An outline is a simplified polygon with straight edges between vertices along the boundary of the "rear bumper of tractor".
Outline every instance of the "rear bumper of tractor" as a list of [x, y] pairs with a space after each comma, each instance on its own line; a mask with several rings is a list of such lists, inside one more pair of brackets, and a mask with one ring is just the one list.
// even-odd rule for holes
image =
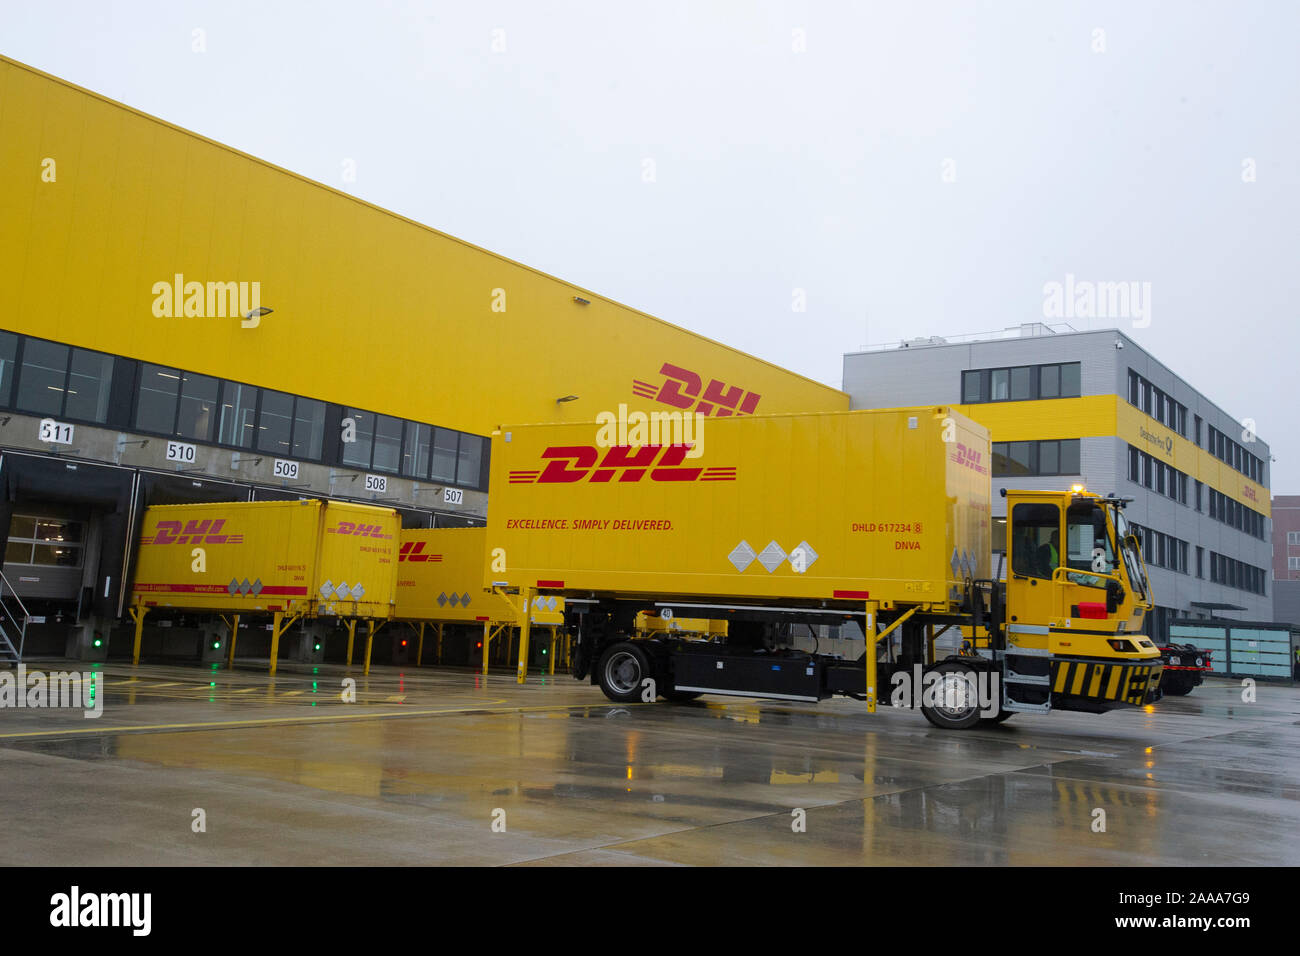
[[1050, 680], [1052, 708], [1056, 710], [1071, 710], [1098, 713], [1122, 707], [1141, 706], [1157, 699], [1163, 667], [1159, 659], [1133, 660], [1108, 660], [1057, 657], [1052, 659]]

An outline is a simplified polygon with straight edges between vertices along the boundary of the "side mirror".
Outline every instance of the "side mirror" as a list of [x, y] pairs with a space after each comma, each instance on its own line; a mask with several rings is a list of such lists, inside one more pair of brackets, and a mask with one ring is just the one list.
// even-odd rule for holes
[[1107, 581], [1106, 588], [1106, 606], [1108, 614], [1112, 614], [1117, 611], [1125, 596], [1124, 590], [1122, 586], [1118, 581], [1112, 579]]

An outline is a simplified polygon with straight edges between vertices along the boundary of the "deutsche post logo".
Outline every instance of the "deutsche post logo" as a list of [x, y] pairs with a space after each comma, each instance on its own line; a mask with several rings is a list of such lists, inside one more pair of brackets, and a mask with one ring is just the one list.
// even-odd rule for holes
[[550, 446], [539, 456], [549, 461], [543, 470], [513, 470], [509, 472], [509, 483], [571, 483], [585, 481], [600, 483], [616, 481], [621, 483], [638, 482], [648, 475], [650, 481], [663, 482], [726, 481], [736, 480], [737, 468], [733, 466], [699, 467], [682, 467], [690, 447], [686, 445], [650, 445], [638, 446], [620, 445], [607, 448], [602, 458], [599, 448], [589, 446]]
[[632, 394], [684, 410], [693, 410], [704, 416], [726, 417], [735, 414], [753, 414], [762, 396], [739, 386], [729, 387], [720, 380], [710, 379], [706, 387], [700, 375], [690, 370], [665, 362], [659, 371], [666, 379], [659, 385], [633, 378]]

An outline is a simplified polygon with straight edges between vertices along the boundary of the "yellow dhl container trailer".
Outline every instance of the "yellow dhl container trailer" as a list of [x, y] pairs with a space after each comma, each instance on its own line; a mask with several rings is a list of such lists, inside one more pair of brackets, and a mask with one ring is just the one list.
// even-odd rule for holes
[[[1019, 712], [1058, 709], [1100, 711], [1147, 700], [1159, 682], [1158, 652], [1140, 633], [1150, 602], [1150, 585], [1119, 500], [1085, 492], [1008, 492], [1009, 539], [1025, 573], [1004, 585], [990, 578], [990, 444], [987, 430], [948, 406], [710, 419], [690, 443], [613, 441], [610, 427], [600, 423], [503, 426], [494, 432], [484, 577], [494, 589], [531, 599], [536, 594], [567, 595], [579, 638], [573, 673], [593, 680], [612, 700], [691, 698], [704, 692], [815, 701], [836, 693], [919, 708], [940, 727], [966, 727]], [[859, 662], [791, 649], [791, 627], [857, 620], [871, 645]], [[726, 644], [661, 637], [635, 640], [638, 613], [726, 620]], [[935, 638], [947, 627], [977, 624], [990, 635], [942, 661], [935, 660]], [[1088, 676], [1055, 691], [1061, 666]], [[892, 684], [887, 698], [877, 680]]]
[[[483, 571], [487, 531], [481, 528], [405, 529], [400, 532], [394, 618], [398, 620], [472, 624], [479, 622], [517, 626], [522, 608], [507, 596], [484, 588]], [[564, 601], [562, 597], [537, 594], [529, 604], [530, 624], [557, 626], [564, 624]]]
[[238, 502], [151, 506], [145, 510], [131, 592], [133, 606], [170, 607], [223, 612], [310, 614], [389, 619], [394, 603], [399, 518], [395, 510], [341, 502], [305, 499], [285, 502]]

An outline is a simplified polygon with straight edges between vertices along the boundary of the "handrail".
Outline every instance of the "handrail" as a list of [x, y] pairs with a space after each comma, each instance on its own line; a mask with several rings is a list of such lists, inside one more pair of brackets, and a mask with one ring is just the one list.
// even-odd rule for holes
[[[31, 615], [21, 599], [4, 574], [0, 569], [0, 608], [17, 629], [19, 633], [19, 640], [18, 647], [14, 649], [19, 663], [21, 661], [25, 644], [25, 630]], [[4, 600], [6, 588], [9, 591], [22, 613], [21, 623], [17, 620]], [[13, 650], [12, 641], [5, 635], [5, 640]]]

